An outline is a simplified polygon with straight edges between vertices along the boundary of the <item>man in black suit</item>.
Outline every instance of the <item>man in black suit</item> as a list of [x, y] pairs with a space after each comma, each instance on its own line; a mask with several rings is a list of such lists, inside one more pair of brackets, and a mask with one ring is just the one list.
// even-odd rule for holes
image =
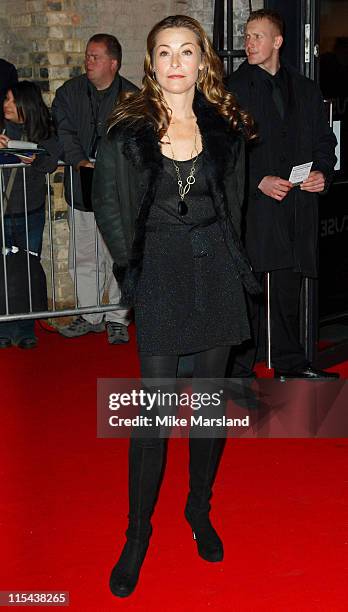
[[3, 118], [3, 103], [7, 90], [16, 83], [17, 83], [18, 79], [17, 71], [14, 65], [5, 60], [0, 58], [0, 120], [4, 119]]
[[[247, 59], [228, 81], [229, 88], [236, 96], [241, 106], [254, 116], [258, 135], [249, 152], [249, 173], [246, 214], [245, 243], [254, 270], [262, 276], [264, 272], [271, 272], [271, 357], [276, 377], [327, 378], [339, 375], [314, 369], [306, 358], [305, 351], [299, 340], [299, 300], [303, 277], [317, 278], [318, 205], [317, 195], [325, 191], [332, 177], [335, 163], [335, 138], [328, 124], [320, 91], [316, 84], [281, 62], [279, 53], [283, 40], [283, 22], [281, 16], [273, 10], [263, 9], [252, 13], [247, 21], [245, 35], [245, 48]], [[236, 357], [234, 375], [252, 375], [258, 340], [259, 308], [254, 304], [251, 308], [253, 314], [255, 346]], [[309, 177], [297, 187], [288, 181], [292, 167], [307, 162], [313, 162]]]

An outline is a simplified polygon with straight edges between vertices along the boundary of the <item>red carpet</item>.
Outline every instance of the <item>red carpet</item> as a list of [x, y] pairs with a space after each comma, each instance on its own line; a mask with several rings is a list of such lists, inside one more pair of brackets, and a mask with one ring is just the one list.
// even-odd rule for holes
[[1, 561], [0, 590], [70, 591], [70, 610], [90, 611], [135, 610], [161, 610], [304, 611], [347, 611], [348, 545], [347, 440], [228, 440], [215, 488], [213, 518], [225, 544], [225, 562], [209, 565], [198, 557], [183, 511], [187, 489], [187, 441], [170, 440], [166, 474], [154, 518], [154, 533], [137, 591], [127, 601], [114, 598], [108, 591], [109, 573], [123, 544], [127, 510], [127, 440], [96, 439], [96, 377], [133, 377], [139, 372], [133, 341], [125, 347], [108, 347], [104, 334], [69, 341], [58, 335], [40, 331], [40, 348], [27, 352], [12, 348], [0, 352], [2, 380], [1, 441], [0, 455], [1, 485], [0, 531]]

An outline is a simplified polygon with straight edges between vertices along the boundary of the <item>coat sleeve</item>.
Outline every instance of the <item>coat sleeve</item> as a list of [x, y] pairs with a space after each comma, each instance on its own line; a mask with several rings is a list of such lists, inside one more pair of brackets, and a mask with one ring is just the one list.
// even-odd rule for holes
[[72, 164], [75, 168], [80, 161], [88, 159], [88, 155], [81, 144], [78, 134], [76, 114], [76, 101], [73, 100], [72, 92], [69, 92], [67, 87], [64, 85], [57, 90], [55, 98], [52, 105], [52, 113], [59, 140], [63, 146], [64, 154], [64, 159], [67, 163]]
[[248, 293], [252, 295], [257, 295], [261, 293], [262, 289], [259, 284], [254, 275], [244, 247], [241, 241], [241, 232], [242, 210], [245, 195], [245, 142], [244, 137], [240, 136], [238, 146], [236, 146], [234, 159], [229, 164], [224, 178], [225, 196], [227, 200], [228, 212], [228, 220], [226, 230], [226, 244], [235, 263], [240, 278]]
[[120, 191], [117, 178], [121, 162], [121, 144], [105, 135], [98, 148], [97, 158], [94, 173], [92, 191], [92, 203], [97, 224], [105, 242], [118, 269], [126, 268], [128, 261], [128, 254], [127, 243], [122, 216], [122, 207], [120, 199]]
[[55, 171], [57, 167], [59, 158], [62, 152], [57, 138], [54, 134], [51, 137], [38, 143], [39, 147], [45, 148], [48, 154], [46, 155], [39, 155], [32, 164], [32, 168], [41, 173], [51, 173]]
[[238, 238], [240, 239], [241, 235], [242, 210], [245, 194], [245, 142], [243, 137], [240, 137], [234, 163], [228, 164], [224, 179], [225, 192], [227, 200], [229, 215]]
[[[258, 136], [245, 146], [244, 163], [244, 170], [248, 175], [248, 194], [255, 199], [262, 197], [262, 192], [257, 188], [263, 178], [270, 173], [266, 166], [267, 160], [266, 154], [263, 159], [258, 158], [257, 163], [253, 163], [253, 148], [258, 145], [259, 140]], [[238, 72], [232, 74], [227, 81], [227, 88], [235, 97], [239, 105], [253, 116], [249, 109], [250, 104], [248, 83], [245, 77], [239, 75]], [[248, 163], [248, 171], [245, 167], [245, 162], [246, 158]], [[258, 127], [256, 123], [256, 130], [258, 133]], [[243, 191], [245, 188], [245, 184], [243, 184]]]

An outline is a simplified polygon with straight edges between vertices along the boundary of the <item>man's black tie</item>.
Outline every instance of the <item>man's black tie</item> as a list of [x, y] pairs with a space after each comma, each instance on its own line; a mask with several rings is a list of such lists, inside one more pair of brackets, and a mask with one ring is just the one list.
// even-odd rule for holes
[[281, 90], [278, 83], [277, 83], [276, 79], [272, 78], [274, 79], [270, 79], [270, 81], [272, 89], [272, 98], [282, 120], [284, 119], [284, 102]]

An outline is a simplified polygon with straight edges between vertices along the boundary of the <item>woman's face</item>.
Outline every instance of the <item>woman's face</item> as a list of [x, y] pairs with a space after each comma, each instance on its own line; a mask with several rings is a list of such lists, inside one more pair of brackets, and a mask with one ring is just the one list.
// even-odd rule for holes
[[194, 87], [198, 76], [198, 71], [204, 67], [202, 59], [202, 53], [197, 41], [196, 35], [190, 29], [184, 28], [169, 28], [161, 31], [157, 36], [156, 43], [153, 53], [153, 63], [156, 79], [161, 88], [164, 93], [179, 94], [187, 92]]
[[19, 117], [17, 108], [15, 100], [12, 91], [8, 90], [6, 97], [3, 104], [3, 110], [5, 119], [12, 122], [17, 124], [21, 124], [22, 122]]

